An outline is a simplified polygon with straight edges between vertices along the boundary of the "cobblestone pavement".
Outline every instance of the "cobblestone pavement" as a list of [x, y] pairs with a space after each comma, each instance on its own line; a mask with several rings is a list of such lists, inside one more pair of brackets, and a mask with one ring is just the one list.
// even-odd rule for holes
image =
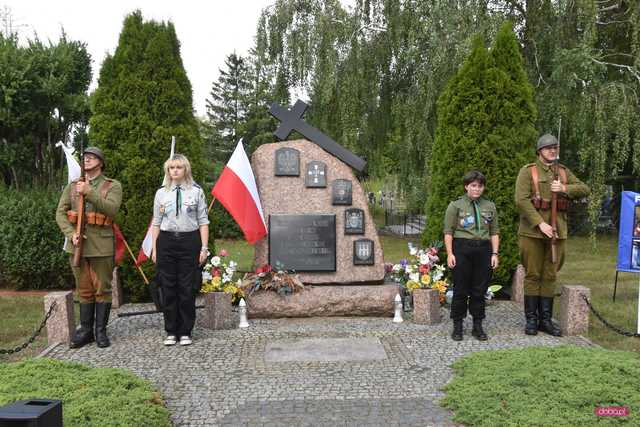
[[[108, 330], [113, 345], [105, 350], [92, 345], [74, 351], [59, 345], [49, 353], [48, 357], [85, 363], [92, 366], [125, 368], [150, 381], [162, 392], [175, 425], [194, 426], [224, 425], [269, 426], [325, 425], [330, 426], [411, 426], [454, 425], [451, 413], [438, 405], [442, 386], [452, 378], [452, 370], [447, 366], [456, 359], [474, 351], [532, 346], [553, 346], [563, 344], [591, 345], [581, 337], [556, 338], [547, 335], [527, 336], [523, 334], [521, 309], [513, 302], [497, 301], [487, 307], [486, 331], [491, 339], [481, 343], [470, 336], [471, 322], [469, 318], [465, 321], [465, 336], [462, 342], [453, 342], [449, 337], [451, 325], [443, 308], [443, 323], [433, 326], [413, 324], [410, 320], [395, 325], [390, 318], [329, 318], [253, 320], [249, 329], [214, 331], [197, 326], [194, 332], [194, 344], [187, 347], [163, 347], [163, 320], [160, 314], [118, 318], [113, 314]], [[388, 356], [381, 360], [337, 362], [265, 362], [265, 350], [269, 343], [281, 339], [378, 338]], [[150, 305], [125, 305], [120, 311], [150, 310]]]

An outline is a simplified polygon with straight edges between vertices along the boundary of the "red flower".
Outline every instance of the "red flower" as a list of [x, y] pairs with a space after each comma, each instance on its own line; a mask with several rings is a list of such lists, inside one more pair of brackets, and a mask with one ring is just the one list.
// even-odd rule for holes
[[219, 254], [219, 256], [224, 257], [228, 256], [228, 252], [224, 249], [222, 249]]
[[423, 274], [427, 274], [430, 270], [430, 269], [429, 265], [425, 264], [423, 264], [419, 266], [419, 272]]
[[430, 248], [428, 252], [429, 252], [429, 254], [434, 256], [437, 255], [438, 251], [435, 247], [431, 247], [433, 248]]
[[261, 273], [266, 273], [271, 271], [272, 269], [271, 265], [267, 264], [265, 264], [265, 265], [256, 269], [256, 273], [260, 274]]
[[216, 267], [215, 267], [212, 272], [213, 277], [220, 277], [221, 275], [220, 269]]

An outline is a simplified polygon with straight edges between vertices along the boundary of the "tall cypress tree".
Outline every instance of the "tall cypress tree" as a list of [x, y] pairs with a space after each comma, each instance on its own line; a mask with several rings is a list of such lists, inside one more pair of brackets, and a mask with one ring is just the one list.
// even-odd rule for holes
[[[150, 21], [144, 22], [140, 11], [136, 11], [125, 18], [115, 53], [106, 57], [99, 75], [98, 87], [92, 97], [94, 114], [90, 122], [90, 142], [103, 149], [107, 159], [107, 175], [122, 181], [124, 193], [122, 206], [117, 220], [132, 247], [138, 247], [145, 234], [152, 211], [154, 194], [161, 184], [163, 175], [163, 165], [169, 156], [171, 136], [176, 136], [177, 152], [185, 154], [191, 161], [195, 180], [201, 179], [203, 168], [200, 161], [203, 145], [198, 130], [198, 125], [193, 113], [192, 90], [180, 57], [180, 46], [172, 23]], [[142, 286], [134, 286], [133, 283], [141, 283], [131, 268], [125, 268], [125, 285], [135, 299], [147, 292]]]
[[498, 33], [490, 54], [479, 36], [474, 40], [472, 52], [459, 71], [450, 81], [438, 101], [438, 122], [435, 141], [430, 161], [431, 179], [426, 207], [427, 227], [422, 239], [426, 242], [442, 238], [442, 225], [444, 213], [449, 202], [463, 194], [462, 177], [468, 170], [477, 169], [487, 176], [486, 197], [494, 201], [498, 209], [501, 233], [501, 266], [494, 276], [498, 280], [507, 282], [518, 261], [516, 232], [518, 218], [513, 199], [514, 186], [518, 170], [534, 152], [536, 111], [533, 101], [533, 90], [527, 80], [517, 42], [509, 23], [505, 23]]

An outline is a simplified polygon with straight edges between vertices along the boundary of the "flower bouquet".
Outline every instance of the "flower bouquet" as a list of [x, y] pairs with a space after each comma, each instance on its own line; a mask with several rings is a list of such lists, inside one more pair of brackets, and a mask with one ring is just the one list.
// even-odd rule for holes
[[304, 286], [296, 274], [292, 274], [283, 269], [281, 265], [276, 264], [276, 270], [271, 265], [267, 264], [257, 269], [255, 273], [250, 273], [246, 274], [242, 281], [241, 289], [249, 295], [258, 290], [269, 290], [277, 292], [280, 295], [288, 295], [303, 290]]
[[399, 264], [387, 264], [386, 267], [387, 274], [395, 281], [403, 286], [409, 293], [416, 289], [437, 289], [439, 293], [440, 304], [444, 304], [447, 291], [451, 286], [450, 282], [445, 276], [446, 268], [445, 264], [440, 262], [440, 258], [438, 253], [442, 247], [442, 242], [436, 242], [426, 249], [421, 249], [409, 243], [409, 251], [410, 255], [409, 259], [403, 259]]
[[231, 294], [232, 298], [232, 304], [237, 304], [244, 297], [244, 293], [240, 286], [241, 280], [234, 281], [234, 276], [236, 275], [237, 265], [235, 261], [228, 259], [228, 253], [223, 248], [218, 255], [211, 257], [203, 267], [202, 277], [203, 285], [201, 289], [201, 293], [219, 292], [223, 292]]

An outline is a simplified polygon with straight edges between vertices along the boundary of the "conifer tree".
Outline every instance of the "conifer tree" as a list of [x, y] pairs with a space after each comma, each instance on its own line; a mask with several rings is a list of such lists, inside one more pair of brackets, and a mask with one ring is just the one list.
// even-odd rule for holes
[[490, 54], [479, 36], [474, 40], [472, 52], [459, 71], [450, 81], [438, 101], [438, 122], [432, 155], [430, 160], [431, 180], [426, 207], [427, 227], [423, 236], [425, 243], [442, 238], [443, 217], [448, 203], [463, 194], [462, 178], [469, 170], [478, 169], [488, 177], [485, 196], [495, 202], [498, 210], [501, 234], [501, 266], [494, 276], [498, 280], [507, 282], [518, 261], [517, 239], [516, 235], [518, 218], [513, 199], [515, 181], [519, 168], [525, 164], [526, 160], [534, 156], [536, 110], [533, 101], [533, 90], [527, 80], [517, 42], [509, 23], [505, 23], [498, 33]]
[[[161, 184], [163, 176], [163, 165], [169, 156], [171, 137], [175, 135], [177, 142], [177, 152], [184, 154], [191, 160], [195, 181], [201, 178], [203, 168], [201, 163], [202, 143], [198, 130], [198, 125], [193, 113], [192, 90], [180, 57], [180, 46], [172, 23], [144, 21], [140, 11], [136, 11], [125, 18], [118, 45], [114, 53], [106, 57], [100, 72], [98, 86], [92, 98], [94, 114], [90, 122], [90, 142], [104, 150], [106, 157], [106, 175], [117, 179], [123, 183], [123, 202], [117, 220], [132, 247], [138, 247], [145, 234], [152, 211], [154, 194]], [[125, 269], [125, 276], [133, 280], [125, 281], [125, 286], [133, 295], [134, 299], [146, 293], [144, 287], [132, 285], [140, 282], [132, 268]]]

